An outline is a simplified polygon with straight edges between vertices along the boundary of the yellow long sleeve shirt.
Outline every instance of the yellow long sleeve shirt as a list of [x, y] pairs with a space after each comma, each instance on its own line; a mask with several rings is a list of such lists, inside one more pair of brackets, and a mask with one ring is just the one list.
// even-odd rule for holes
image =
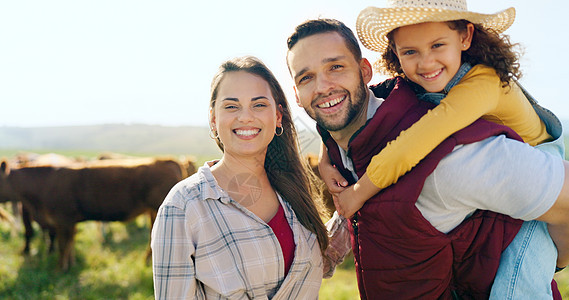
[[366, 170], [368, 176], [374, 185], [382, 189], [396, 182], [398, 178], [408, 172], [445, 139], [457, 131], [464, 128], [480, 118], [496, 123], [508, 126], [521, 136], [525, 142], [533, 146], [552, 139], [547, 132], [545, 126], [517, 84], [512, 84], [508, 87], [504, 87], [494, 69], [483, 65], [476, 65], [467, 73], [457, 85], [453, 87], [439, 105], [432, 109], [418, 121], [392, 141], [379, 153], [373, 157]]

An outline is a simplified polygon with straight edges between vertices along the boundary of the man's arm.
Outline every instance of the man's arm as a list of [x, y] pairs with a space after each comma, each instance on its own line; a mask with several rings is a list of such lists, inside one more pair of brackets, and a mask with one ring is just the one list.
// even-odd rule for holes
[[569, 226], [569, 161], [563, 161], [564, 171], [564, 179], [562, 188], [555, 202], [551, 208], [545, 213], [536, 220], [538, 220], [546, 222], [550, 224], [554, 224], [565, 225]]
[[548, 223], [551, 235], [559, 251], [558, 266], [565, 266], [569, 261], [569, 203], [569, 163], [556, 156], [517, 141], [498, 136], [468, 145], [461, 146], [443, 159], [433, 174], [435, 185], [434, 194], [441, 198], [444, 207], [451, 210], [460, 211], [482, 209], [497, 212], [527, 221], [537, 219]]
[[563, 161], [565, 174], [563, 187], [553, 206], [544, 214], [537, 219], [548, 223], [549, 232], [558, 250], [558, 254], [557, 267], [564, 267], [569, 265], [569, 162]]

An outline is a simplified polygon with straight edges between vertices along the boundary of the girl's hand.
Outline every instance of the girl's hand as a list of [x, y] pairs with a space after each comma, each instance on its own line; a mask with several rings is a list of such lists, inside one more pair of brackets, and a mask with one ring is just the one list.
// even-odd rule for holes
[[343, 191], [348, 184], [347, 180], [342, 176], [335, 166], [332, 165], [330, 161], [328, 156], [326, 147], [322, 143], [319, 158], [318, 167], [321, 178], [326, 185], [329, 191], [333, 196]]
[[354, 189], [354, 185], [348, 187], [342, 192], [333, 197], [335, 206], [338, 213], [343, 216], [347, 218], [351, 218], [364, 204], [366, 199], [359, 199], [358, 194]]

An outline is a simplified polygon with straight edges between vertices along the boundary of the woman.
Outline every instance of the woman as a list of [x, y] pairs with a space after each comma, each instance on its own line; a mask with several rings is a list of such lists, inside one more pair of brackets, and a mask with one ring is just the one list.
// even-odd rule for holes
[[152, 232], [153, 265], [155, 295], [157, 299], [173, 298], [290, 299], [317, 299], [322, 277], [322, 253], [328, 244], [327, 234], [314, 199], [316, 191], [312, 182], [314, 175], [308, 171], [300, 157], [296, 133], [283, 91], [273, 75], [263, 63], [252, 57], [241, 57], [223, 63], [212, 81], [210, 107], [210, 126], [212, 134], [224, 154], [219, 161], [206, 163], [198, 172], [175, 186], [171, 191], [160, 208]]

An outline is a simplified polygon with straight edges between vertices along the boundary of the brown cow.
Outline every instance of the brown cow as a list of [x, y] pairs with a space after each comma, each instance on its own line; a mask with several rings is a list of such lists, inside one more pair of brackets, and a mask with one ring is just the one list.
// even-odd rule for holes
[[184, 177], [185, 173], [177, 161], [169, 160], [157, 160], [143, 164], [113, 165], [109, 163], [93, 165], [87, 167], [67, 168], [41, 167], [15, 169], [0, 176], [0, 196], [17, 197], [29, 211], [34, 219], [41, 225], [53, 229], [59, 248], [59, 265], [62, 270], [68, 270], [74, 262], [74, 236], [76, 223], [88, 220], [111, 221], [127, 221], [143, 213], [150, 213], [152, 225], [158, 208], [171, 188]]

